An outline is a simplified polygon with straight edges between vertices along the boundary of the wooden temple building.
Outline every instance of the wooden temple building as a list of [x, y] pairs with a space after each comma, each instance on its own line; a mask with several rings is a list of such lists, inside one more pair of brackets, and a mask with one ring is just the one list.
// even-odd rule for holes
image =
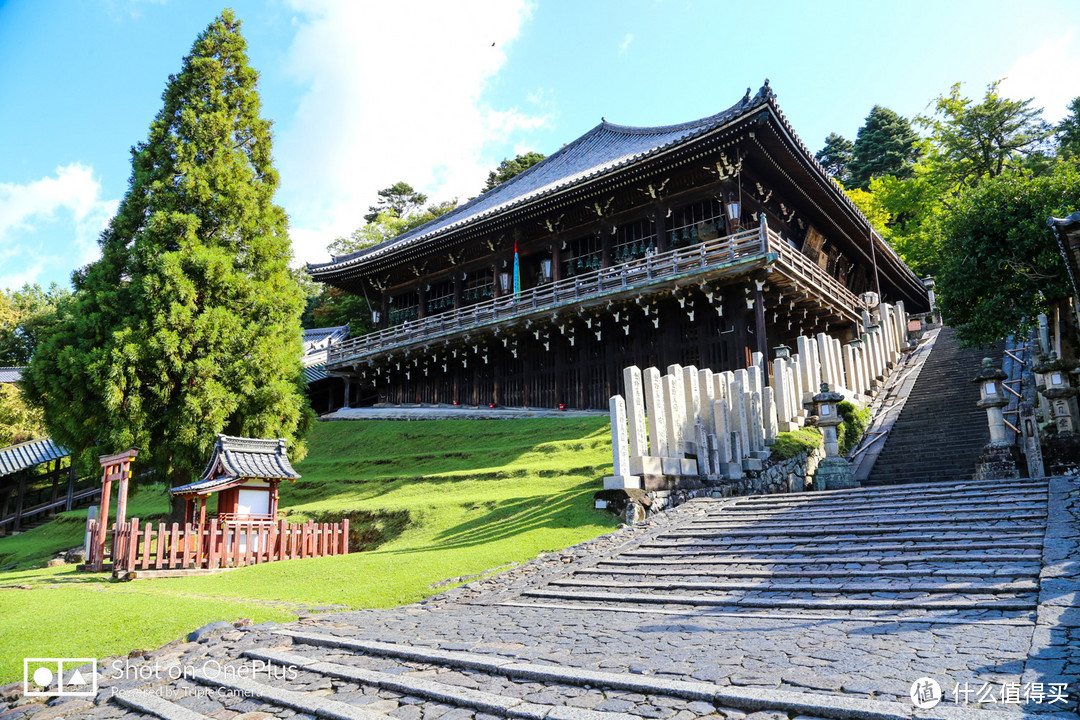
[[325, 371], [385, 402], [607, 409], [609, 397], [621, 391], [621, 369], [630, 365], [663, 367], [675, 363], [722, 370], [747, 367], [756, 351], [766, 358], [798, 336], [825, 332], [843, 341], [857, 338], [869, 291], [888, 303], [903, 301], [909, 313], [929, 310], [925, 287], [867, 221], [796, 136], [767, 83], [718, 115], [662, 127], [630, 127], [604, 122], [523, 173], [445, 215], [387, 242], [307, 268], [314, 279], [368, 298], [373, 305], [374, 332], [330, 345]]

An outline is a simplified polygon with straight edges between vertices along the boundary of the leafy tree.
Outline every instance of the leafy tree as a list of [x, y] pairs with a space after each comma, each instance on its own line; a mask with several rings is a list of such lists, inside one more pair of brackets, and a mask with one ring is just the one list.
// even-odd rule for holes
[[350, 324], [350, 334], [354, 336], [364, 334], [372, 330], [371, 315], [371, 307], [362, 295], [355, 295], [331, 286], [323, 286], [302, 318], [304, 327], [312, 328]]
[[920, 123], [931, 131], [937, 169], [951, 182], [959, 186], [976, 184], [985, 178], [992, 178], [1002, 174], [1009, 165], [1045, 150], [1045, 142], [1052, 131], [1041, 117], [1042, 109], [1031, 107], [1032, 99], [1017, 102], [998, 95], [999, 80], [988, 85], [982, 103], [975, 104], [968, 98], [961, 95], [959, 83], [953, 85], [948, 95], [940, 95], [935, 102], [934, 116], [920, 119]]
[[990, 344], [1011, 333], [1026, 331], [1036, 316], [1067, 300], [1072, 291], [1053, 231], [1047, 227], [1047, 218], [1080, 207], [1080, 171], [1069, 164], [1058, 164], [1049, 176], [1033, 177], [1013, 168], [962, 191], [941, 221], [942, 265], [938, 278], [939, 302], [945, 322], [955, 327], [961, 340], [968, 345]]
[[835, 133], [830, 133], [827, 137], [823, 148], [815, 154], [815, 159], [822, 164], [827, 173], [835, 180], [842, 185], [847, 185], [850, 181], [849, 168], [853, 159], [854, 149], [854, 143]]
[[1067, 159], [1080, 160], [1080, 96], [1073, 99], [1069, 105], [1069, 113], [1058, 125], [1055, 131], [1058, 144], [1058, 155]]
[[453, 200], [433, 204], [422, 210], [415, 210], [401, 216], [390, 210], [383, 211], [356, 230], [348, 238], [336, 238], [328, 247], [328, 251], [334, 256], [346, 255], [394, 238], [402, 234], [429, 222], [456, 208], [457, 200]]
[[141, 448], [140, 463], [168, 482], [187, 481], [202, 468], [218, 433], [260, 437], [286, 437], [294, 458], [305, 454], [303, 437], [313, 418], [304, 396], [300, 365], [302, 292], [287, 268], [291, 253], [285, 212], [273, 200], [279, 177], [272, 165], [270, 123], [261, 118], [256, 73], [247, 63], [245, 40], [231, 11], [225, 11], [198, 37], [179, 74], [170, 77], [163, 96], [163, 107], [151, 125], [147, 140], [133, 147], [131, 181], [116, 215], [99, 239], [103, 258], [74, 274], [75, 296], [60, 307], [58, 322], [42, 338], [23, 382], [29, 399], [41, 407], [52, 436], [87, 460], [134, 445]]
[[544, 160], [546, 156], [537, 152], [529, 152], [517, 155], [514, 159], [504, 159], [495, 170], [491, 171], [488, 176], [482, 192], [487, 192], [533, 166]]
[[875, 104], [858, 133], [849, 167], [852, 188], [867, 189], [872, 178], [889, 175], [903, 179], [913, 175], [912, 166], [919, 156], [920, 150], [917, 136], [908, 120], [887, 108]]
[[27, 284], [17, 291], [0, 291], [0, 366], [21, 366], [29, 362], [42, 334], [55, 322], [57, 305], [70, 297], [69, 291], [53, 282], [47, 290], [36, 284]]
[[11, 384], [0, 384], [0, 448], [45, 436], [46, 432], [41, 411], [28, 405], [25, 401], [18, 387]]
[[389, 187], [378, 191], [379, 199], [375, 205], [369, 206], [369, 211], [364, 217], [365, 221], [370, 224], [376, 221], [381, 214], [388, 214], [399, 218], [403, 218], [419, 210], [427, 201], [427, 195], [416, 191], [406, 182], [400, 181]]

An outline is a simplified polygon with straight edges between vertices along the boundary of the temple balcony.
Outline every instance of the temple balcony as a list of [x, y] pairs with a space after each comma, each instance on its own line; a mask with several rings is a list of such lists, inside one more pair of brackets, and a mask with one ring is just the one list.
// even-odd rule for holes
[[332, 344], [329, 349], [327, 370], [345, 372], [371, 362], [388, 353], [460, 339], [468, 340], [513, 326], [547, 324], [598, 306], [642, 298], [684, 285], [705, 288], [733, 283], [741, 276], [764, 277], [776, 296], [792, 307], [812, 308], [815, 314], [827, 314], [836, 322], [859, 322], [864, 305], [846, 287], [775, 232], [764, 226], [617, 264], [505, 296], [454, 309]]

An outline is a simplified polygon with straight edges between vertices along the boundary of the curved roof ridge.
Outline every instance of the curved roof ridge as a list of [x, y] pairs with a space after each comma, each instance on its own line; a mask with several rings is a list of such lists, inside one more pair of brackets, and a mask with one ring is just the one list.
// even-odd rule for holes
[[[306, 264], [309, 271], [328, 271], [367, 257], [374, 257], [497, 214], [611, 171], [685, 141], [757, 107], [768, 104], [775, 96], [767, 80], [754, 97], [749, 88], [741, 100], [728, 108], [707, 117], [672, 125], [635, 127], [615, 124], [605, 120], [528, 169], [445, 214], [395, 237], [345, 255], [335, 256], [328, 263]], [[658, 136], [655, 142], [634, 141], [649, 136]], [[618, 137], [626, 138], [620, 144]]]

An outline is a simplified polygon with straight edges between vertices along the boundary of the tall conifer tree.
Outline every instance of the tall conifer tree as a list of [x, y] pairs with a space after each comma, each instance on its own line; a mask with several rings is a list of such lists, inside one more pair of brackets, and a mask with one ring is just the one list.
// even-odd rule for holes
[[852, 187], [865, 190], [873, 178], [887, 175], [903, 179], [913, 176], [913, 165], [919, 156], [918, 137], [912, 128], [910, 121], [887, 108], [875, 105], [858, 132], [853, 148], [853, 156], [848, 167]]
[[116, 216], [100, 237], [103, 258], [74, 274], [75, 297], [61, 309], [61, 319], [40, 344], [24, 382], [29, 396], [44, 409], [47, 424], [55, 439], [89, 459], [134, 445], [142, 449], [139, 460], [170, 482], [187, 481], [202, 468], [218, 432], [257, 437], [287, 437], [294, 457], [305, 453], [302, 437], [313, 418], [302, 390], [300, 366], [302, 291], [288, 270], [291, 251], [285, 211], [272, 200], [279, 180], [272, 165], [270, 123], [261, 118], [256, 71], [249, 66], [239, 21], [227, 10], [198, 37], [179, 74], [170, 77], [163, 96], [163, 107], [150, 127], [148, 139], [132, 149], [132, 176]]

